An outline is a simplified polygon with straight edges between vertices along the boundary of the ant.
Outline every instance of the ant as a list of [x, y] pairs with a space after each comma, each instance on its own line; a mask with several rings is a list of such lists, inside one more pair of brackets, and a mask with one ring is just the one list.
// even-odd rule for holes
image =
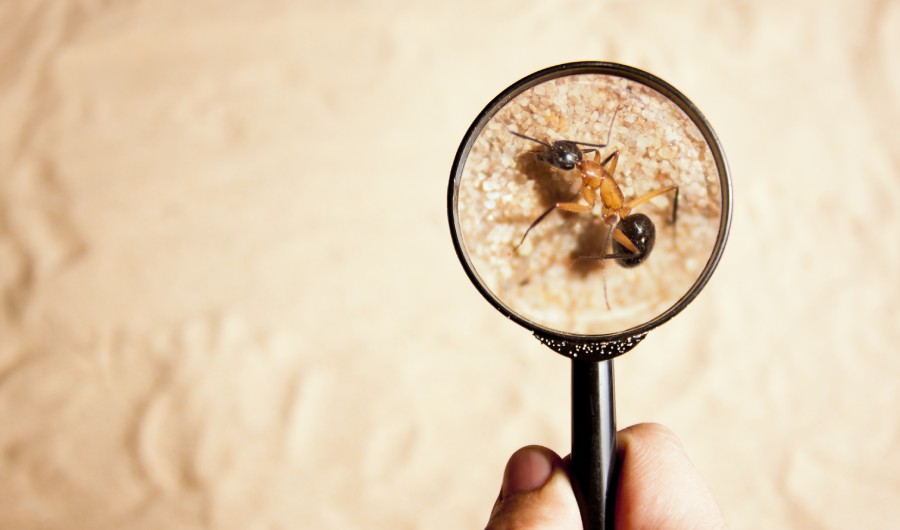
[[[599, 256], [584, 256], [577, 259], [615, 260], [623, 267], [630, 268], [639, 265], [647, 259], [655, 244], [655, 226], [649, 217], [640, 213], [631, 213], [634, 208], [656, 197], [674, 191], [671, 224], [676, 223], [679, 189], [676, 184], [650, 192], [630, 201], [626, 201], [623, 193], [614, 176], [619, 157], [618, 149], [600, 161], [599, 150], [608, 145], [618, 108], [612, 118], [605, 143], [600, 144], [566, 140], [558, 140], [550, 143], [510, 130], [511, 134], [544, 146], [535, 154], [538, 160], [564, 171], [577, 170], [582, 180], [579, 192], [569, 201], [555, 203], [534, 220], [514, 249], [518, 249], [524, 242], [529, 232], [557, 208], [566, 211], [576, 213], [586, 213], [592, 211], [599, 197], [602, 207], [602, 219], [609, 228]], [[589, 160], [585, 155], [594, 152], [594, 160]], [[606, 253], [612, 240], [613, 252]], [[579, 196], [584, 199], [584, 203], [578, 202]]]

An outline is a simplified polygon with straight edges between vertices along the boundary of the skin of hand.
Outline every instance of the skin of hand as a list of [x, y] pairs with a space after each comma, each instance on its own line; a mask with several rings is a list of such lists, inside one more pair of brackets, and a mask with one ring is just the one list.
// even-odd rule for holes
[[[724, 518], [710, 491], [688, 457], [679, 439], [666, 427], [656, 424], [639, 424], [618, 432], [619, 483], [617, 487], [615, 529], [654, 529], [663, 530], [686, 529], [696, 530], [728, 528]], [[576, 499], [568, 476], [567, 463], [550, 449], [538, 446], [527, 446], [515, 452], [507, 463], [500, 494], [492, 511], [486, 530], [581, 530], [582, 525]]]

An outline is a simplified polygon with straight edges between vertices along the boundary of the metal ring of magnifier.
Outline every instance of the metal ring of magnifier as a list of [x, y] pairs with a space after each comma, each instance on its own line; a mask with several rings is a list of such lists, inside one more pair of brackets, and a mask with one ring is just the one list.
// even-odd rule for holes
[[[595, 361], [611, 359], [628, 351], [645, 337], [647, 332], [669, 320], [694, 299], [710, 278], [722, 255], [730, 227], [732, 203], [730, 174], [721, 145], [712, 128], [694, 104], [671, 85], [650, 74], [632, 67], [606, 62], [578, 62], [559, 65], [542, 70], [520, 80], [501, 93], [481, 112], [465, 134], [453, 163], [448, 192], [448, 213], [454, 247], [465, 272], [481, 294], [502, 314], [534, 333], [539, 340], [559, 353], [578, 360]], [[708, 261], [691, 288], [669, 308], [647, 322], [619, 332], [595, 335], [568, 333], [546, 327], [522, 316], [505, 304], [486, 287], [476, 271], [465, 249], [458, 214], [459, 189], [464, 167], [475, 140], [496, 113], [524, 91], [553, 79], [579, 74], [595, 74], [619, 77], [641, 84], [656, 91], [680, 108], [698, 128], [711, 152], [719, 178], [721, 193], [721, 214], [716, 242]]]

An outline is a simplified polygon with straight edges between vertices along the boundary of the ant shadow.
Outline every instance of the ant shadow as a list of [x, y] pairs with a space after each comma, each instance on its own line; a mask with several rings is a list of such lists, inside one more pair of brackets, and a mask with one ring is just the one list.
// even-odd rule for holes
[[590, 256], [600, 256], [606, 254], [609, 250], [603, 248], [610, 227], [599, 217], [591, 215], [584, 224], [576, 240], [576, 245], [570, 255], [572, 271], [583, 278], [605, 267], [605, 260], [597, 259], [583, 259]]
[[536, 193], [541, 204], [544, 208], [548, 208], [559, 202], [571, 199], [578, 193], [575, 183], [569, 175], [545, 162], [538, 160], [537, 156], [540, 150], [536, 149], [522, 152], [516, 157], [516, 168], [530, 180], [534, 182]]

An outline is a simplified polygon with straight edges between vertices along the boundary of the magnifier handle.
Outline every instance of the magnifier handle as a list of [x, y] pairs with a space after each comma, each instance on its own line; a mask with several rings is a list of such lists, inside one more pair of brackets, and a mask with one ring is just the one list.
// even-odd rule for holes
[[613, 360], [596, 362], [572, 360], [572, 450], [570, 474], [580, 509], [584, 529], [614, 529], [615, 493], [617, 480], [616, 457], [617, 452], [614, 389]]

